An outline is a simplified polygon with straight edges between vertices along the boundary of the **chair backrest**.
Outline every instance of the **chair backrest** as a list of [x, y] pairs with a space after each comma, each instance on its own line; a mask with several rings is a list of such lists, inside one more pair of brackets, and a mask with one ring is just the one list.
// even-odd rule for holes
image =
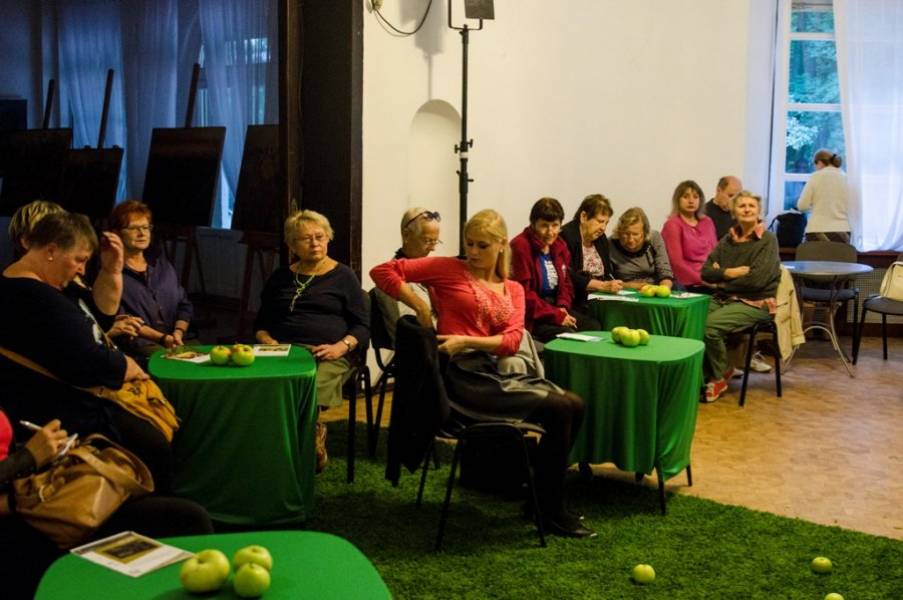
[[892, 300], [903, 301], [903, 261], [897, 261], [891, 265], [887, 270], [881, 284], [880, 291], [881, 296]]
[[431, 328], [422, 328], [413, 316], [407, 315], [398, 320], [396, 329], [395, 362], [396, 368], [395, 381], [388, 437], [386, 478], [397, 486], [402, 464], [413, 472], [420, 465], [435, 436], [449, 417], [450, 409], [448, 398], [439, 368], [438, 346], [435, 331]]
[[796, 260], [816, 260], [854, 263], [858, 262], [858, 252], [855, 247], [847, 243], [830, 241], [811, 241], [804, 243], [797, 247], [796, 254]]
[[400, 316], [397, 306], [398, 302], [374, 286], [369, 292], [371, 311], [371, 342], [377, 353], [380, 349], [389, 350], [395, 350], [395, 324]]

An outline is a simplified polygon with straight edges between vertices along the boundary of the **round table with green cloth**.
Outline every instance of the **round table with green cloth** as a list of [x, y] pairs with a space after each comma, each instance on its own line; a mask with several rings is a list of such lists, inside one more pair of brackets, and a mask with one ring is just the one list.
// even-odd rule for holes
[[[209, 548], [222, 550], [230, 560], [236, 551], [245, 546], [255, 544], [267, 547], [273, 558], [271, 586], [262, 596], [268, 600], [314, 598], [319, 600], [390, 599], [391, 595], [380, 575], [367, 557], [348, 541], [330, 534], [306, 531], [260, 531], [184, 537], [164, 538], [162, 542], [194, 553]], [[35, 598], [43, 600], [123, 599], [136, 600], [142, 599], [237, 598], [232, 586], [232, 577], [219, 592], [200, 595], [189, 594], [182, 588], [179, 578], [181, 563], [170, 565], [135, 579], [74, 555], [68, 554], [54, 562], [41, 580]]]
[[695, 426], [702, 376], [703, 342], [691, 339], [653, 335], [646, 346], [626, 347], [612, 342], [609, 332], [580, 332], [602, 338], [596, 343], [557, 339], [545, 345], [544, 360], [547, 378], [581, 396], [586, 404], [585, 419], [571, 452], [570, 462], [598, 464], [610, 461], [624, 471], [649, 474], [655, 469], [668, 480], [690, 465], [690, 452]]
[[[173, 440], [175, 463], [174, 491], [177, 495], [197, 501], [206, 508], [214, 520], [243, 525], [294, 523], [303, 521], [312, 513], [314, 497], [315, 453], [315, 433], [317, 410], [315, 384], [316, 362], [307, 349], [293, 345], [288, 357], [258, 357], [251, 366], [218, 366], [210, 362], [199, 364], [164, 358], [160, 352], [151, 357], [148, 370], [175, 408], [181, 424]], [[206, 353], [210, 347], [193, 348]]]
[[613, 327], [620, 326], [645, 329], [652, 334], [703, 340], [710, 297], [704, 294], [693, 295], [688, 297], [644, 297], [632, 290], [623, 290], [618, 296], [632, 300], [594, 299], [594, 297], [611, 298], [608, 294], [591, 294], [589, 301], [590, 313], [601, 323], [602, 329], [610, 331]]

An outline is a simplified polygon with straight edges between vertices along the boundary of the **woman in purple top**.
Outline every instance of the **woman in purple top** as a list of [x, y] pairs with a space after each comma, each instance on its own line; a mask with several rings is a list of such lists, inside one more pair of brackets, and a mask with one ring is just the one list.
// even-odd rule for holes
[[192, 305], [180, 283], [174, 267], [161, 253], [149, 251], [152, 229], [152, 214], [148, 206], [139, 201], [129, 200], [115, 206], [110, 217], [110, 227], [121, 236], [125, 250], [125, 266], [123, 272], [123, 290], [120, 308], [120, 313], [140, 320], [137, 336], [130, 339], [121, 338], [117, 341], [128, 354], [145, 359], [160, 348], [173, 348], [181, 345], [193, 313]]
[[709, 293], [712, 287], [701, 279], [701, 269], [708, 256], [717, 244], [714, 222], [704, 213], [703, 204], [704, 195], [699, 185], [695, 181], [687, 180], [678, 184], [674, 191], [672, 199], [672, 213], [666, 221], [661, 231], [673, 273], [680, 285], [692, 291]]

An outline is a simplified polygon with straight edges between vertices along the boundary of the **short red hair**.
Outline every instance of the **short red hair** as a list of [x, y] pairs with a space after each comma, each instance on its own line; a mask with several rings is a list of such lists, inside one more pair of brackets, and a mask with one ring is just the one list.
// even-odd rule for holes
[[152, 212], [148, 206], [142, 202], [137, 200], [127, 200], [114, 207], [110, 215], [108, 224], [110, 228], [115, 231], [123, 229], [129, 225], [130, 221], [134, 218], [146, 217], [148, 222], [152, 222]]

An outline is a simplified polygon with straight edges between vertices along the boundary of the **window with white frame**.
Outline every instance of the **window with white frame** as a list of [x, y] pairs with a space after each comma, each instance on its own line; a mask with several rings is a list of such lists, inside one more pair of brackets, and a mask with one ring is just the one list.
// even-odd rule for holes
[[827, 148], [845, 157], [845, 150], [838, 80], [833, 7], [832, 0], [792, 0], [783, 5], [789, 13], [783, 15], [784, 28], [783, 60], [784, 76], [777, 79], [781, 83], [775, 91], [775, 143], [773, 147], [774, 173], [781, 184], [776, 188], [783, 191], [783, 206], [785, 210], [794, 207], [805, 184], [814, 169], [812, 157], [819, 148]]

